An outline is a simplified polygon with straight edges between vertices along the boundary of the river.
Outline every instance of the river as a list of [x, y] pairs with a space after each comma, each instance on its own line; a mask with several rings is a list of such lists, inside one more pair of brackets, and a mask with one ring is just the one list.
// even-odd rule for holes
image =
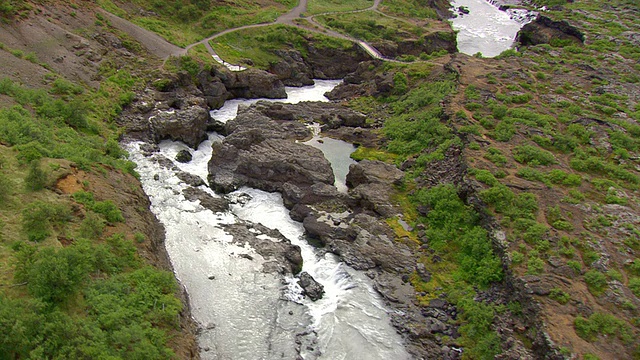
[[[160, 152], [154, 156], [145, 156], [140, 149], [143, 143], [133, 142], [126, 145], [131, 160], [137, 164], [143, 187], [151, 201], [151, 209], [166, 229], [166, 247], [176, 275], [189, 294], [193, 318], [202, 326], [198, 338], [202, 359], [295, 359], [300, 356], [305, 359], [403, 360], [409, 358], [401, 338], [390, 324], [388, 311], [366, 276], [340, 262], [336, 256], [319, 252], [306, 241], [302, 225], [290, 218], [279, 194], [244, 188], [228, 195], [232, 198], [244, 197], [248, 201], [236, 201], [229, 212], [215, 214], [198, 203], [186, 200], [181, 192], [188, 186], [176, 177], [175, 171], [162, 166], [154, 158], [159, 154], [173, 160], [178, 151], [188, 148], [180, 142], [164, 141], [159, 144]], [[261, 272], [264, 259], [248, 245], [239, 245], [223, 228], [225, 224], [233, 224], [246, 221], [277, 229], [294, 244], [300, 246], [304, 262], [303, 269], [324, 286], [325, 296], [316, 302], [303, 297], [295, 278]], [[322, 139], [316, 136], [308, 143], [324, 150], [336, 173], [336, 186], [345, 192], [344, 178], [354, 146], [331, 139]], [[193, 160], [185, 164], [174, 162], [181, 170], [206, 179], [208, 162], [211, 156], [211, 144], [223, 138], [213, 132], [193, 153]], [[327, 101], [323, 94], [337, 85], [338, 81], [317, 81], [316, 85], [302, 88], [287, 88], [288, 102], [311, 101]], [[258, 100], [230, 100], [222, 109], [211, 112], [213, 117], [224, 122], [236, 116], [238, 105], [247, 105]], [[221, 196], [204, 186], [200, 187], [214, 196]], [[268, 238], [268, 234], [256, 234]]]
[[[473, 55], [480, 52], [484, 57], [494, 57], [513, 46], [518, 31], [535, 17], [535, 13], [517, 9], [502, 11], [495, 5], [485, 0], [452, 0], [451, 4], [456, 17], [450, 19], [453, 29], [458, 32], [457, 38], [458, 50], [462, 53]], [[458, 10], [461, 6], [469, 10], [469, 14], [460, 14]]]

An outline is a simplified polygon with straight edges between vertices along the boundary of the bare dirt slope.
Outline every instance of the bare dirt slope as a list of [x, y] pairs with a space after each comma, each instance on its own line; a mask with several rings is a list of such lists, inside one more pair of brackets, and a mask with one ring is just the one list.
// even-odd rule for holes
[[160, 36], [150, 31], [140, 27], [128, 21], [101, 9], [96, 10], [106, 17], [112, 26], [126, 33], [139, 42], [152, 54], [162, 59], [166, 58], [172, 55], [179, 55], [187, 52], [184, 49], [170, 43]]

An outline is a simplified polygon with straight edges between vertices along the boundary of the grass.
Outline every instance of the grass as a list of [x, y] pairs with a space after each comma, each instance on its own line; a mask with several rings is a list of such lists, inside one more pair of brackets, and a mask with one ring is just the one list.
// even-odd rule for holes
[[366, 11], [364, 12], [349, 14], [335, 14], [320, 16], [314, 18], [319, 22], [327, 27], [355, 38], [369, 42], [373, 42], [382, 40], [395, 41], [395, 42], [409, 38], [418, 38], [425, 32], [424, 28], [414, 25], [410, 23], [382, 16], [372, 11]]
[[266, 69], [272, 64], [281, 60], [273, 51], [282, 49], [294, 49], [300, 51], [304, 58], [307, 54], [307, 45], [310, 41], [317, 48], [332, 48], [349, 49], [353, 46], [350, 41], [334, 38], [319, 34], [313, 33], [294, 27], [283, 25], [273, 25], [263, 27], [236, 31], [212, 40], [211, 45], [218, 54], [229, 63], [238, 64], [244, 59], [251, 59], [255, 67]]
[[349, 11], [360, 10], [368, 8], [373, 5], [373, 0], [309, 0], [307, 7], [306, 15], [315, 15], [323, 13], [334, 12], [342, 12]]
[[147, 11], [157, 14], [157, 16], [144, 16], [124, 10], [117, 1], [101, 0], [97, 3], [106, 10], [125, 18], [142, 27], [155, 32], [170, 42], [180, 46], [185, 46], [227, 29], [253, 24], [273, 22], [279, 16], [295, 6], [294, 0], [262, 0], [257, 2], [245, 0], [234, 1], [233, 4], [220, 4], [215, 7], [204, 1], [196, 1], [136, 0], [134, 4]]
[[427, 5], [425, 0], [385, 0], [381, 7], [381, 10], [386, 13], [407, 18], [428, 19], [437, 19], [438, 17], [436, 11]]

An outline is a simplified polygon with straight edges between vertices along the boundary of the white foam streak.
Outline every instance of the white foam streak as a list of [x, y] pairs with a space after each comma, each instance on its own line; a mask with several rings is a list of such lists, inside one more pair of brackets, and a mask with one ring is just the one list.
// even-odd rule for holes
[[[344, 265], [332, 254], [319, 255], [303, 238], [304, 229], [301, 224], [291, 220], [279, 194], [250, 189], [240, 189], [252, 197], [245, 205], [234, 204], [231, 212], [215, 213], [202, 207], [198, 201], [187, 201], [181, 192], [188, 186], [179, 180], [173, 170], [162, 167], [154, 158], [159, 155], [144, 156], [140, 148], [141, 142], [125, 144], [131, 159], [137, 164], [144, 190], [151, 200], [151, 209], [165, 227], [166, 235], [165, 245], [176, 275], [189, 294], [193, 317], [203, 327], [198, 337], [202, 359], [294, 359], [298, 356], [297, 347], [302, 347], [304, 359], [389, 359], [400, 360], [409, 358], [402, 344], [402, 340], [391, 326], [384, 306], [364, 275]], [[304, 269], [325, 287], [326, 294], [323, 299], [313, 302], [301, 295], [302, 291], [295, 278], [262, 273], [264, 259], [249, 246], [235, 243], [233, 237], [224, 231], [224, 225], [238, 222], [238, 218], [276, 228], [293, 243], [300, 246], [304, 262]], [[213, 133], [193, 154], [193, 160], [187, 164], [175, 163], [181, 170], [206, 179], [212, 143], [221, 139]], [[315, 87], [290, 91], [289, 101], [317, 100], [338, 82], [320, 82]], [[185, 144], [164, 140], [160, 145], [160, 155], [172, 160], [180, 150], [188, 149]], [[300, 333], [305, 333], [302, 346], [298, 344]], [[315, 349], [307, 350], [313, 344], [315, 335], [317, 342]], [[248, 254], [253, 260], [238, 255]], [[244, 102], [238, 100], [233, 107]]]
[[[517, 33], [523, 25], [532, 20], [531, 16], [521, 10], [511, 10], [507, 12], [499, 10], [498, 7], [485, 0], [453, 0], [450, 4], [454, 7], [453, 11], [458, 16], [450, 20], [453, 28], [458, 32], [457, 39], [459, 51], [469, 55], [473, 55], [479, 52], [485, 57], [493, 57], [512, 47]], [[457, 9], [462, 6], [469, 10], [469, 14], [458, 14]]]

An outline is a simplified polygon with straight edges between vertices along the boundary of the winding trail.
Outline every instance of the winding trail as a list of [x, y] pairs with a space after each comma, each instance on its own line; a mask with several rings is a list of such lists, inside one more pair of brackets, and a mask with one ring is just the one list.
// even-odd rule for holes
[[[223, 60], [210, 45], [211, 40], [236, 31], [279, 24], [291, 26], [353, 42], [359, 46], [374, 59], [393, 62], [400, 62], [397, 60], [385, 57], [372, 45], [359, 39], [329, 29], [315, 20], [315, 17], [332, 14], [339, 14], [356, 13], [368, 11], [374, 11], [383, 16], [396, 18], [378, 11], [378, 7], [383, 0], [375, 0], [369, 8], [347, 11], [326, 12], [309, 16], [303, 16], [307, 9], [307, 0], [299, 0], [298, 5], [288, 12], [280, 16], [273, 22], [247, 25], [225, 30], [182, 48], [170, 43], [155, 33], [143, 28], [100, 8], [101, 13], [107, 17], [113, 26], [127, 33], [146, 47], [152, 53], [165, 61], [172, 56], [179, 56], [186, 55], [189, 50], [198, 45], [203, 44], [215, 61], [234, 71], [241, 71], [247, 68], [228, 63]], [[295, 20], [305, 20], [313, 26], [304, 26]]]

